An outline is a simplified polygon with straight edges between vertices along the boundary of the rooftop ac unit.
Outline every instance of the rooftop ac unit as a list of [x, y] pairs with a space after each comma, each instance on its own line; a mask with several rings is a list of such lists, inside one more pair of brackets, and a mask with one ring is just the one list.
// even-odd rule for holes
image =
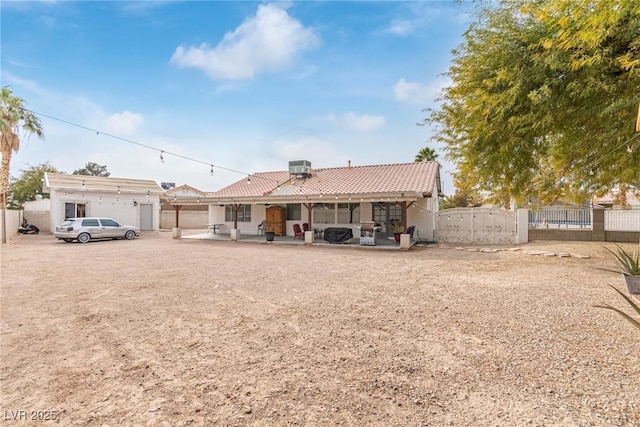
[[296, 161], [289, 161], [289, 171], [291, 175], [302, 176], [311, 176], [312, 172], [311, 165], [311, 161], [301, 160]]

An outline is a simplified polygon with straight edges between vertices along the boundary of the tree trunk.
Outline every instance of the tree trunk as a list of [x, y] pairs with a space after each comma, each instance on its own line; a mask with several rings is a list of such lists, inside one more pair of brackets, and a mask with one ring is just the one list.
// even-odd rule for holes
[[6, 197], [8, 193], [9, 181], [9, 173], [10, 163], [12, 152], [10, 148], [5, 150], [4, 146], [1, 153], [2, 154], [2, 158], [0, 170], [0, 205], [3, 209], [6, 205]]

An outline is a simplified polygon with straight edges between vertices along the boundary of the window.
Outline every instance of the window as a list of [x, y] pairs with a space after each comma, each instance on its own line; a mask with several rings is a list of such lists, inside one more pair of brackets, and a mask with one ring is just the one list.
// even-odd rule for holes
[[97, 219], [84, 219], [86, 220], [82, 220], [82, 226], [99, 226], [99, 223]]
[[[237, 218], [238, 222], [251, 222], [251, 204], [244, 204], [240, 205], [237, 211]], [[233, 205], [225, 205], [225, 222], [233, 222], [234, 220], [233, 209]]]
[[286, 207], [286, 219], [289, 220], [301, 220], [301, 204], [287, 204]]
[[102, 224], [102, 226], [109, 227], [118, 227], [119, 225], [117, 222], [111, 219], [100, 219], [100, 221]]
[[360, 224], [360, 203], [338, 203], [338, 224]]
[[314, 209], [314, 222], [318, 224], [335, 224], [335, 204], [331, 203], [332, 204], [317, 204]]
[[72, 203], [65, 203], [65, 218], [82, 218], [86, 216], [86, 205], [84, 204], [75, 203], [71, 202]]

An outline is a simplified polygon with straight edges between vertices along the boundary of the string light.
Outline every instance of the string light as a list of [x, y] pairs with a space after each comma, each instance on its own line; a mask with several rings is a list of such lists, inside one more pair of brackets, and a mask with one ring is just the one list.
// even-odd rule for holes
[[160, 149], [152, 146], [114, 135], [75, 123], [62, 119], [46, 114], [23, 108], [22, 110], [26, 112], [51, 119], [75, 127], [93, 132], [97, 135], [101, 134], [108, 137], [116, 139], [120, 141], [146, 148], [160, 153], [160, 159], [163, 164], [165, 154], [202, 164], [211, 166], [211, 169], [216, 168], [236, 173], [247, 176], [251, 176], [248, 173], [214, 164], [190, 157]]
[[214, 174], [214, 169], [213, 165], [211, 165], [210, 174], [212, 177]]

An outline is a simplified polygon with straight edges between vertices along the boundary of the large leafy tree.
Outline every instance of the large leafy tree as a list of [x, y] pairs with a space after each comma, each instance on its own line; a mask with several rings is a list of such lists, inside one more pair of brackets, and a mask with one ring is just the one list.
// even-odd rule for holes
[[434, 149], [430, 147], [423, 147], [418, 153], [415, 157], [415, 162], [430, 161], [436, 161], [439, 156], [435, 149]]
[[34, 134], [41, 138], [45, 136], [39, 119], [30, 111], [25, 109], [26, 104], [24, 100], [14, 95], [9, 87], [6, 86], [1, 89], [0, 96], [0, 130], [1, 134], [0, 151], [2, 158], [0, 170], [0, 204], [2, 208], [6, 207], [10, 172], [10, 162], [13, 153], [19, 151], [20, 141], [20, 133], [25, 134], [27, 136]]
[[83, 168], [78, 169], [73, 172], [73, 174], [78, 175], [89, 175], [93, 176], [106, 177], [111, 176], [107, 169], [107, 165], [100, 165], [96, 163], [92, 162], [87, 162]]
[[[43, 190], [43, 182], [45, 172], [58, 173], [58, 170], [47, 162], [34, 166], [30, 166], [26, 169], [21, 170], [20, 176], [16, 178], [12, 177], [9, 189], [9, 194], [11, 194], [14, 203], [20, 204], [26, 201], [33, 200], [37, 194], [42, 194]], [[48, 198], [48, 194], [43, 194], [44, 198]]]
[[478, 18], [464, 34], [464, 42], [453, 53], [453, 62], [448, 72], [453, 84], [444, 90], [439, 109], [430, 110], [426, 122], [436, 125], [436, 139], [445, 145], [446, 157], [458, 165], [455, 181], [464, 193], [486, 192], [507, 207], [510, 197], [520, 201], [532, 195], [546, 201], [563, 195], [576, 201], [584, 200], [594, 194], [601, 194], [625, 183], [637, 186], [640, 176], [640, 134], [633, 134], [640, 93], [640, 2], [633, 0], [619, 0], [614, 3], [607, 0], [503, 0], [496, 3], [487, 3], [480, 9]]

